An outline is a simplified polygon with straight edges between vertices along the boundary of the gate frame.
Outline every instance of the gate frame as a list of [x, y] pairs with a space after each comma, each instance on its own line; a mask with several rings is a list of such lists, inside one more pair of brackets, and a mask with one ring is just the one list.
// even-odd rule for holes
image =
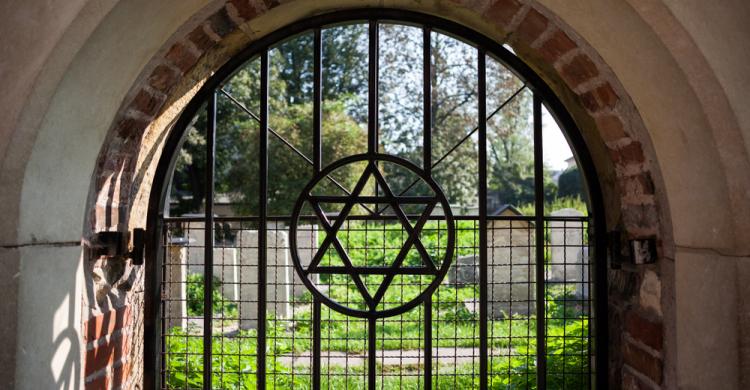
[[495, 56], [508, 69], [524, 80], [535, 96], [540, 96], [559, 125], [572, 150], [583, 175], [593, 216], [593, 238], [594, 278], [594, 347], [595, 387], [606, 388], [608, 383], [608, 329], [607, 232], [603, 198], [599, 180], [592, 157], [580, 131], [572, 116], [550, 86], [531, 67], [501, 44], [467, 26], [439, 17], [419, 12], [388, 8], [355, 8], [317, 15], [288, 24], [252, 42], [222, 65], [206, 81], [181, 112], [177, 121], [172, 125], [158, 161], [148, 202], [146, 250], [145, 261], [144, 382], [144, 389], [156, 389], [161, 376], [160, 346], [163, 342], [159, 325], [161, 294], [159, 290], [163, 260], [162, 241], [162, 221], [166, 199], [178, 154], [189, 123], [204, 103], [212, 101], [215, 90], [247, 61], [277, 43], [295, 35], [318, 27], [337, 23], [374, 20], [412, 23], [432, 27], [468, 42]]

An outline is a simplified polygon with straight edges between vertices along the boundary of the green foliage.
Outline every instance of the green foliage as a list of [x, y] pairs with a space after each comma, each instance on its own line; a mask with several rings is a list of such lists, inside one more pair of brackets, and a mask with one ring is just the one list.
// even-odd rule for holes
[[[547, 292], [547, 380], [548, 388], [585, 388], [589, 382], [589, 323], [571, 289], [548, 287]], [[491, 358], [490, 383], [493, 389], [536, 388], [536, 340], [534, 336], [536, 321], [534, 317], [515, 316], [511, 319], [490, 321], [490, 348], [494, 350], [510, 348], [509, 354]], [[479, 293], [475, 287], [453, 288], [443, 285], [433, 297], [434, 347], [478, 347], [478, 318], [461, 303], [467, 299], [476, 299]], [[287, 321], [276, 321], [271, 315], [267, 323], [269, 346], [267, 352], [268, 387], [310, 388], [310, 376], [298, 373], [292, 376], [292, 368], [283, 365], [279, 357], [286, 354], [311, 351], [311, 311], [297, 309], [295, 315], [294, 330], [295, 340], [288, 339]], [[244, 330], [232, 336], [214, 337], [212, 363], [217, 373], [213, 375], [213, 387], [224, 389], [255, 389], [257, 331]], [[166, 350], [165, 361], [168, 371], [167, 381], [169, 388], [202, 387], [202, 337], [174, 327], [166, 336]], [[366, 353], [367, 333], [366, 321], [342, 315], [323, 306], [321, 312], [322, 350]], [[423, 310], [421, 306], [377, 326], [377, 349], [404, 350], [421, 348]], [[435, 383], [439, 389], [472, 388], [477, 387], [476, 367], [470, 363], [457, 366], [436, 366]], [[332, 366], [326, 370], [331, 373], [322, 377], [322, 384], [330, 388], [357, 389], [364, 387], [364, 365], [347, 367]], [[384, 386], [390, 388], [422, 388], [416, 376], [386, 377]], [[347, 291], [347, 286], [333, 285], [329, 291], [331, 298], [342, 300], [354, 291]], [[441, 372], [447, 375], [464, 374], [449, 380], [442, 379]], [[399, 286], [399, 290], [417, 289], [416, 285]]]
[[[204, 275], [195, 273], [188, 274], [186, 282], [187, 308], [188, 315], [193, 316], [203, 316], [204, 312]], [[214, 276], [212, 286], [213, 313], [221, 315], [224, 319], [233, 319], [238, 318], [238, 314], [237, 305], [226, 299], [221, 293], [221, 281]]]
[[[548, 214], [552, 212], [566, 208], [574, 209], [580, 211], [584, 215], [588, 215], [588, 207], [585, 201], [577, 197], [566, 197], [562, 198], [555, 198], [550, 201], [545, 202], [544, 206], [545, 214]], [[525, 215], [535, 215], [535, 206], [533, 202], [528, 203], [518, 207], [518, 210]]]
[[557, 196], [561, 198], [567, 197], [572, 198], [579, 198], [586, 199], [586, 194], [582, 175], [577, 165], [567, 169], [562, 173], [560, 175], [558, 179], [558, 189]]

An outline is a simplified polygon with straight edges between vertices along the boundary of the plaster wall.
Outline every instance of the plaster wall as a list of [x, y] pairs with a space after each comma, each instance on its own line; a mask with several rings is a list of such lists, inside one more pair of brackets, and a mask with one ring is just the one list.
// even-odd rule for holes
[[[2, 81], [8, 81], [15, 99], [1, 98], [0, 107], [9, 107], [10, 119], [0, 133], [0, 147], [4, 146], [2, 181], [2, 213], [10, 218], [0, 227], [1, 241], [7, 250], [0, 253], [5, 264], [18, 269], [18, 316], [19, 322], [16, 378], [19, 388], [49, 388], [55, 376], [33, 375], [36, 366], [47, 366], [54, 356], [76, 357], [55, 346], [55, 340], [66, 328], [79, 333], [81, 292], [75, 283], [81, 279], [80, 248], [47, 244], [78, 242], [81, 238], [94, 163], [117, 110], [145, 65], [191, 16], [212, 6], [198, 0], [137, 1], [70, 3], [58, 10], [39, 0], [8, 6], [11, 17], [0, 29], [9, 39], [3, 42], [3, 54], [15, 51], [20, 55], [4, 55]], [[717, 120], [709, 120], [699, 80], [690, 80], [669, 46], [641, 10], [619, 0], [586, 1], [543, 0], [539, 1], [576, 30], [609, 65], [628, 92], [645, 123], [653, 148], [646, 151], [665, 186], [660, 193], [671, 217], [674, 241], [663, 243], [671, 254], [676, 246], [737, 253], [736, 219], [750, 218], [728, 197], [741, 189], [728, 185], [735, 178], [727, 175], [712, 126]], [[704, 382], [694, 374], [695, 367], [711, 367], [715, 378], [726, 377], [730, 388], [737, 383], [739, 366], [737, 289], [723, 288], [740, 282], [732, 268], [737, 260], [718, 255], [699, 255], [679, 250], [673, 254], [676, 290], [662, 296], [677, 303], [671, 315], [678, 322], [670, 347], [678, 363], [670, 375], [681, 378], [668, 384], [699, 388]], [[735, 47], [750, 27], [740, 22], [748, 7], [738, 0], [707, 9], [709, 3], [664, 1], [671, 12], [661, 16], [678, 15], [678, 22], [695, 40], [700, 50], [694, 54], [706, 58], [737, 118], [728, 118], [720, 112], [711, 114], [741, 130], [736, 133], [731, 143], [744, 145], [736, 155], [739, 163], [747, 163], [750, 114], [746, 110], [747, 72], [739, 65], [747, 63], [747, 47]], [[446, 2], [387, 1], [385, 6], [406, 6], [458, 19], [492, 35], [480, 22]], [[272, 26], [306, 14], [312, 7], [324, 7], [328, 2], [293, 1], [273, 11], [264, 22]], [[712, 354], [693, 353], [696, 334], [709, 338], [727, 361], [721, 368], [711, 363]], [[711, 320], [702, 309], [721, 298], [721, 321]], [[723, 290], [722, 295], [710, 299], [699, 293], [707, 289]], [[50, 331], [50, 319], [58, 319], [64, 328]], [[71, 294], [71, 301], [48, 298], [65, 296], [61, 291]], [[703, 289], [689, 288], [698, 278]], [[14, 250], [18, 244], [30, 245], [28, 249]], [[21, 351], [35, 351], [32, 359]], [[712, 277], [699, 278], [710, 269]], [[34, 290], [41, 285], [49, 290]]]

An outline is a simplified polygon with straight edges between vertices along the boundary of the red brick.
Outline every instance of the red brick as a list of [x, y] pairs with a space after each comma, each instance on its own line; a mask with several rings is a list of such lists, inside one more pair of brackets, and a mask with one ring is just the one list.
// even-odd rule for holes
[[624, 341], [622, 350], [624, 363], [655, 382], [655, 383], [660, 384], [662, 380], [662, 362], [660, 358], [656, 357], [627, 341]]
[[612, 87], [610, 83], [606, 83], [580, 96], [582, 103], [587, 110], [592, 113], [596, 113], [603, 109], [607, 108], [612, 109], [620, 99]]
[[522, 44], [530, 45], [546, 30], [548, 23], [548, 19], [536, 10], [531, 8], [519, 25], [515, 32], [515, 36]]
[[561, 75], [570, 88], [573, 89], [585, 82], [599, 75], [598, 69], [592, 60], [584, 54], [578, 54], [568, 63], [562, 67]]
[[635, 339], [656, 350], [661, 351], [662, 349], [663, 337], [663, 328], [662, 323], [650, 320], [632, 310], [627, 312], [625, 318], [625, 330]]
[[122, 139], [132, 139], [142, 135], [144, 130], [148, 126], [149, 122], [145, 120], [128, 117], [124, 118], [121, 118], [115, 128], [115, 134]]
[[245, 21], [251, 20], [257, 16], [261, 13], [255, 6], [253, 1], [249, 0], [230, 0], [229, 2], [237, 11], [239, 16]]
[[141, 89], [134, 98], [132, 103], [132, 107], [138, 111], [145, 114], [149, 116], [153, 116], [157, 114], [162, 106], [165, 100], [164, 96], [158, 96], [144, 89]]
[[182, 43], [178, 42], [173, 45], [168, 51], [164, 57], [180, 69], [184, 73], [190, 70], [197, 62], [199, 58], [194, 54]]
[[558, 60], [563, 55], [576, 48], [577, 46], [563, 31], [557, 30], [552, 36], [539, 47], [539, 52], [543, 59], [549, 63], [552, 64]]
[[625, 177], [623, 180], [624, 181], [625, 193], [629, 195], [653, 195], [655, 190], [653, 182], [649, 174], [642, 173], [637, 175]]
[[152, 72], [148, 79], [149, 85], [156, 90], [166, 94], [176, 83], [179, 78], [179, 73], [174, 69], [165, 65], [158, 65]]
[[132, 315], [130, 306], [126, 305], [116, 309], [114, 309], [91, 318], [84, 323], [84, 327], [86, 330], [85, 339], [87, 343], [101, 338], [112, 333], [115, 329], [120, 329], [129, 325], [132, 320]]
[[658, 227], [658, 213], [654, 204], [630, 204], [624, 206], [622, 212], [622, 218], [624, 226], [628, 229], [641, 230], [653, 230], [653, 228]]
[[622, 377], [622, 390], [652, 390], [655, 388], [649, 384], [645, 383], [643, 380], [629, 372], [627, 369], [623, 370]]
[[211, 28], [216, 34], [223, 38], [233, 31], [236, 27], [229, 16], [225, 7], [221, 8], [207, 19]]
[[92, 381], [85, 384], [86, 390], [114, 389], [119, 388], [123, 388], [122, 386], [126, 383], [130, 376], [132, 370], [132, 366], [129, 361], [117, 367], [111, 372]]
[[206, 32], [203, 24], [201, 24], [188, 34], [188, 38], [196, 47], [199, 51], [204, 52], [208, 50], [214, 46], [215, 42]]
[[520, 11], [522, 6], [520, 2], [516, 0], [496, 0], [485, 12], [483, 16], [484, 19], [506, 30], [516, 14]]
[[598, 130], [601, 137], [604, 142], [614, 142], [629, 136], [625, 132], [623, 123], [617, 115], [607, 114], [595, 118]]
[[634, 141], [625, 146], [611, 151], [615, 164], [623, 165], [638, 164], [645, 162], [643, 151], [640, 142]]
[[86, 351], [85, 370], [85, 376], [89, 376], [97, 371], [110, 366], [119, 361], [129, 353], [131, 340], [129, 336], [114, 337], [106, 343], [94, 347]]

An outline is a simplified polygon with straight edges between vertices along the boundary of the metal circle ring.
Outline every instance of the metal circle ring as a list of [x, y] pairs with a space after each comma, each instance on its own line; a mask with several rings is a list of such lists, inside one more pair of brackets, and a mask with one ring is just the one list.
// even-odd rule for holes
[[[330, 308], [345, 315], [361, 318], [382, 318], [402, 314], [428, 299], [438, 287], [448, 272], [453, 258], [456, 235], [454, 221], [449, 202], [438, 184], [419, 167], [402, 158], [385, 154], [359, 154], [340, 159], [327, 166], [311, 179], [301, 192], [295, 204], [291, 218], [289, 235], [291, 255], [295, 270], [309, 291], [321, 302]], [[319, 222], [325, 225], [326, 238], [306, 269], [302, 266], [297, 240], [298, 226], [303, 206], [314, 198], [322, 198], [321, 202], [326, 201], [332, 202], [333, 196], [326, 197], [312, 195], [312, 191], [320, 181], [329, 176], [333, 171], [346, 165], [363, 161], [368, 162], [357, 185], [349, 196], [348, 202], [352, 203], [360, 195], [356, 187], [362, 188], [370, 175], [376, 176], [376, 180], [385, 181], [376, 162], [385, 162], [398, 165], [412, 172], [433, 191], [434, 196], [420, 219], [423, 225], [430, 216], [431, 210], [439, 203], [442, 209], [442, 216], [446, 223], [447, 240], [444, 250], [444, 255], [439, 267], [432, 264], [432, 259], [422, 259], [430, 262], [432, 269], [426, 274], [435, 276], [430, 284], [417, 296], [399, 306], [378, 310], [379, 302], [368, 302], [365, 295], [369, 293], [358, 286], [370, 310], [349, 307], [332, 299], [318, 289], [310, 277], [309, 269], [318, 257], [318, 263], [333, 240], [337, 240], [336, 235], [338, 231], [333, 225], [326, 222], [327, 216], [319, 209], [318, 216]], [[361, 271], [356, 271], [349, 260], [340, 272], [316, 272], [330, 274], [350, 274], [356, 285], [360, 274], [367, 274], [369, 267], [358, 267]], [[416, 230], [406, 242], [411, 242], [410, 246], [420, 240], [419, 235], [420, 227], [409, 228]], [[406, 275], [398, 272], [402, 264], [391, 264], [393, 275]], [[347, 217], [345, 212], [337, 218], [345, 220], [338, 224], [338, 228], [342, 226]], [[397, 215], [400, 210], [404, 217], [399, 205], [399, 210], [393, 210]], [[391, 195], [391, 200], [400, 197]], [[371, 201], [368, 203], [388, 203]]]

